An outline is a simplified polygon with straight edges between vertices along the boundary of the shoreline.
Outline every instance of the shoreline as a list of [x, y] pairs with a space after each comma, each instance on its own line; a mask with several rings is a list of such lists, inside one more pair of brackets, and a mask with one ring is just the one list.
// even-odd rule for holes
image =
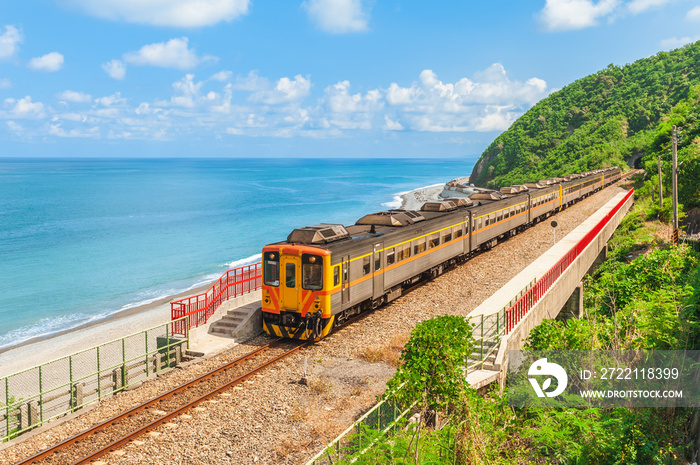
[[[396, 194], [394, 196], [401, 199], [400, 209], [409, 210], [420, 210], [421, 207], [425, 202], [438, 200], [439, 196], [442, 192], [445, 186], [445, 183], [441, 183], [422, 187], [409, 191]], [[454, 178], [460, 182], [469, 182], [469, 176]]]
[[203, 293], [212, 286], [213, 281], [174, 295], [161, 298], [149, 303], [122, 310], [95, 321], [88, 322], [72, 328], [48, 335], [36, 337], [11, 346], [0, 349], [0, 378], [44, 364], [147, 329], [171, 322], [170, 302], [178, 299]]
[[[171, 322], [170, 301], [203, 293], [217, 280], [213, 280], [207, 283], [173, 295], [163, 297], [151, 302], [115, 312], [100, 319], [81, 324], [73, 328], [62, 330], [55, 333], [35, 337], [7, 347], [0, 348], [0, 377], [17, 373], [130, 335]], [[401, 201], [400, 209], [417, 210], [427, 201], [437, 200], [446, 183], [440, 183], [396, 194], [394, 198]]]

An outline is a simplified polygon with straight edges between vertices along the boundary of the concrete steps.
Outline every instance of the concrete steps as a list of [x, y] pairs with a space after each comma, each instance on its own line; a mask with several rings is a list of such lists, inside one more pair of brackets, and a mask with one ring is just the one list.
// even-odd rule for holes
[[259, 334], [262, 324], [261, 306], [259, 301], [228, 310], [221, 318], [211, 323], [207, 333], [212, 335], [240, 340]]
[[214, 323], [210, 329], [209, 333], [214, 333], [231, 336], [231, 333], [248, 317], [248, 311], [241, 309], [233, 309], [235, 310], [230, 310], [219, 320]]

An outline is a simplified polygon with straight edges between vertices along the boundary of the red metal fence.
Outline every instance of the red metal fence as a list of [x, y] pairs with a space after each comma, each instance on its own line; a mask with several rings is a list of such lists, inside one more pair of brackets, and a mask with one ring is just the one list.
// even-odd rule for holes
[[[232, 269], [223, 274], [205, 293], [181, 299], [171, 302], [171, 315], [173, 322], [172, 335], [186, 335], [186, 330], [205, 324], [223, 302], [230, 298], [238, 296], [261, 288], [262, 282], [262, 264], [259, 262], [254, 264]], [[185, 320], [173, 321], [189, 315], [189, 325], [186, 325]]]
[[542, 297], [549, 289], [552, 285], [575, 260], [602, 230], [620, 209], [634, 193], [633, 187], [618, 204], [597, 223], [595, 227], [591, 230], [563, 257], [546, 273], [519, 299], [506, 311], [506, 334], [508, 334], [527, 313]]

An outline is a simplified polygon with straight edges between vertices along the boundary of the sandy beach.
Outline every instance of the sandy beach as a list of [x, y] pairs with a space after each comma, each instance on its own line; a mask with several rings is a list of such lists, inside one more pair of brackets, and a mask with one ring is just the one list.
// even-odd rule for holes
[[[171, 318], [170, 302], [183, 297], [195, 295], [205, 292], [211, 284], [207, 284], [179, 294], [163, 298], [148, 304], [128, 309], [103, 319], [52, 335], [30, 340], [21, 344], [0, 350], [0, 377], [16, 373], [96, 346], [117, 339], [157, 326], [170, 322]], [[419, 210], [426, 201], [437, 200], [444, 186], [444, 182], [398, 194], [403, 209]]]
[[[401, 200], [401, 209], [414, 210], [420, 210], [421, 207], [425, 202], [437, 200], [442, 191], [445, 186], [445, 183], [439, 183], [399, 194], [397, 195]], [[465, 177], [455, 178], [460, 182], [464, 182], [468, 183], [469, 177]]]
[[128, 309], [101, 320], [96, 321], [52, 335], [30, 340], [19, 345], [0, 350], [0, 377], [16, 373], [96, 346], [117, 339], [160, 325], [165, 324], [171, 321], [170, 301], [184, 297], [195, 295], [205, 292], [212, 284], [207, 284], [173, 296], [168, 296], [148, 304]]

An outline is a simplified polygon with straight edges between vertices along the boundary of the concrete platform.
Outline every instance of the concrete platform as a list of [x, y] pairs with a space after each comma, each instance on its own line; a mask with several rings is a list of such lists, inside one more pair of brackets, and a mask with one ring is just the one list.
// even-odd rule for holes
[[[261, 291], [258, 290], [229, 300], [223, 303], [206, 324], [190, 330], [190, 352], [202, 354], [208, 356], [217, 354], [261, 333], [262, 329], [261, 298]], [[213, 332], [212, 329], [231, 312], [239, 310], [248, 317], [243, 319], [237, 327], [226, 333]]]
[[[482, 383], [499, 381], [500, 385], [504, 386], [508, 365], [508, 351], [521, 349], [531, 330], [545, 319], [556, 318], [571, 296], [580, 285], [582, 278], [595, 262], [623, 218], [634, 202], [633, 196], [627, 199], [624, 204], [614, 215], [610, 216], [615, 206], [623, 200], [627, 192], [620, 192], [565, 237], [488, 298], [469, 315], [469, 319], [482, 315], [490, 315], [509, 305], [514, 296], [534, 279], [539, 279], [545, 274], [578, 243], [604, 218], [609, 218], [608, 222], [603, 228], [544, 294], [539, 299], [530, 310], [511, 330], [509, 334], [502, 336], [493, 369], [501, 371], [478, 370], [469, 374], [476, 383]], [[493, 380], [494, 373], [499, 375]]]
[[499, 381], [500, 377], [500, 371], [482, 369], [472, 371], [467, 374], [467, 381], [470, 388], [478, 390], [487, 386], [492, 383]]

